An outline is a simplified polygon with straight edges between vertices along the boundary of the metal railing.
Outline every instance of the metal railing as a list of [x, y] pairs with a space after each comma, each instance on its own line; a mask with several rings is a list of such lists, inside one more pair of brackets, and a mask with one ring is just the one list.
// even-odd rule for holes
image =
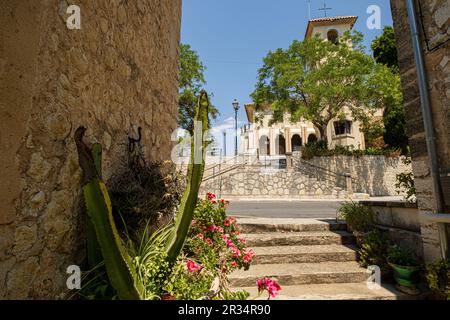
[[334, 185], [334, 187], [341, 188], [346, 191], [350, 194], [353, 194], [353, 179], [350, 173], [339, 173], [317, 165], [309, 162], [298, 157], [294, 162], [294, 167], [299, 171], [311, 177], [317, 178], [318, 180], [327, 181]]

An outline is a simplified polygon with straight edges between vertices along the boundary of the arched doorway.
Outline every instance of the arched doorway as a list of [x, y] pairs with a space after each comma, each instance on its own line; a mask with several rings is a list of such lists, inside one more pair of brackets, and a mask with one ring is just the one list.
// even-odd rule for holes
[[308, 143], [313, 143], [318, 141], [318, 139], [316, 135], [317, 134], [310, 134], [308, 137]]
[[259, 151], [261, 156], [269, 156], [270, 154], [270, 141], [268, 137], [264, 135], [260, 137], [259, 144]]
[[276, 140], [277, 144], [277, 155], [285, 155], [286, 153], [286, 141], [283, 135], [278, 135]]
[[302, 146], [302, 138], [297, 134], [296, 134], [292, 136], [291, 141], [292, 151], [300, 151]]

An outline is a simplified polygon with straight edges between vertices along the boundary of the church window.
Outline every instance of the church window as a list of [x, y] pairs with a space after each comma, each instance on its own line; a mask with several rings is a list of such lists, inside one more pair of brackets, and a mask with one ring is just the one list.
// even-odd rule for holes
[[336, 135], [340, 135], [351, 134], [352, 122], [352, 121], [347, 120], [344, 120], [340, 121], [335, 121], [334, 124], [335, 133]]
[[338, 44], [339, 40], [339, 35], [337, 30], [333, 29], [328, 31], [327, 36], [328, 41], [329, 41], [334, 44]]

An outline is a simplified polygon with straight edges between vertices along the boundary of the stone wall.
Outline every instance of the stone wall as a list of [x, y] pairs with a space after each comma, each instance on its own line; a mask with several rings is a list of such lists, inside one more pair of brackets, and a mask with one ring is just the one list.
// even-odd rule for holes
[[345, 188], [346, 184], [345, 177], [332, 175], [329, 173], [349, 173], [353, 176], [352, 183], [354, 193], [360, 193], [372, 196], [399, 196], [395, 187], [396, 181], [396, 175], [403, 172], [411, 172], [411, 166], [403, 163], [401, 158], [389, 158], [382, 156], [373, 156], [355, 157], [338, 156], [334, 157], [317, 157], [308, 161], [308, 163], [326, 170], [316, 170], [311, 166], [294, 159], [294, 167], [284, 170], [272, 169], [261, 166], [244, 165], [223, 174], [211, 179], [206, 178], [201, 188], [201, 193], [214, 192], [224, 197], [261, 198], [285, 198], [289, 199], [310, 198], [345, 198], [349, 196]]
[[298, 171], [290, 170], [264, 169], [264, 167], [252, 166], [244, 166], [216, 178], [204, 181], [201, 188], [201, 195], [207, 192], [213, 192], [225, 199], [232, 198], [282, 198], [289, 199], [318, 197], [316, 198], [337, 197], [333, 193], [333, 185], [325, 181], [318, 181], [317, 179], [311, 178]]
[[[146, 158], [154, 160], [169, 159], [171, 148], [170, 135], [176, 127], [181, 0], [135, 0], [131, 1], [109, 0], [44, 0], [40, 1], [4, 0], [0, 2], [0, 146], [0, 174], [2, 181], [0, 188], [0, 298], [63, 298], [65, 291], [66, 269], [69, 265], [82, 263], [84, 256], [85, 238], [83, 234], [84, 213], [80, 191], [80, 171], [73, 136], [74, 130], [82, 125], [88, 128], [87, 140], [101, 142], [104, 147], [104, 178], [108, 179], [118, 167], [121, 157], [126, 152], [127, 136], [136, 136], [138, 126], [142, 127]], [[76, 3], [81, 9], [81, 30], [69, 30], [66, 26], [66, 7]]]
[[375, 221], [378, 228], [387, 232], [391, 240], [396, 244], [406, 248], [413, 250], [418, 258], [423, 259], [423, 245], [420, 231], [421, 229], [420, 214], [416, 203], [393, 201], [395, 202], [383, 201], [362, 201], [361, 203], [372, 208], [375, 215]]
[[[356, 193], [366, 193], [372, 196], [395, 196], [399, 195], [395, 186], [397, 182], [396, 175], [402, 173], [407, 173], [412, 171], [411, 166], [404, 163], [404, 158], [400, 157], [370, 156], [357, 157], [343, 156], [335, 156], [333, 157], [316, 157], [308, 161], [308, 162], [335, 173], [348, 173], [353, 177], [352, 180], [353, 191]], [[402, 191], [401, 195], [405, 194]]]
[[[439, 162], [439, 167], [447, 171], [450, 167], [450, 33], [450, 0], [438, 0], [436, 1], [420, 1], [423, 18], [418, 15], [421, 44], [423, 49], [435, 131]], [[418, 204], [422, 214], [433, 211], [436, 207], [429, 167], [429, 158], [427, 150], [416, 69], [411, 40], [406, 4], [404, 0], [391, 0], [391, 4], [397, 43], [404, 96], [409, 140], [411, 148], [413, 163], [412, 163], [418, 195]], [[440, 258], [440, 245], [437, 225], [432, 223], [423, 223], [421, 232], [423, 239], [425, 260], [430, 261]], [[450, 212], [450, 208], [446, 207], [446, 212]], [[419, 8], [418, 1], [415, 6]]]

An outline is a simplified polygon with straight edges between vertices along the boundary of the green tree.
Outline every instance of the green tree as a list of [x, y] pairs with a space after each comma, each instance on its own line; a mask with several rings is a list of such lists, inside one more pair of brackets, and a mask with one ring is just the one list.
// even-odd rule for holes
[[[199, 56], [196, 51], [193, 50], [190, 45], [185, 44], [181, 44], [179, 81], [179, 125], [183, 128], [187, 130], [192, 134], [193, 132], [193, 120], [195, 116], [197, 101], [202, 88], [206, 83], [204, 75], [206, 68], [200, 60]], [[216, 119], [219, 113], [217, 109], [214, 106], [210, 105], [209, 110], [209, 117], [215, 119]]]
[[326, 140], [326, 127], [333, 118], [344, 118], [344, 107], [347, 107], [352, 116], [364, 124], [370, 121], [374, 112], [385, 106], [386, 99], [396, 95], [399, 88], [395, 86], [396, 76], [389, 68], [383, 65], [377, 65], [371, 57], [364, 53], [363, 38], [362, 34], [357, 32], [347, 32], [337, 44], [323, 40], [318, 36], [301, 41], [294, 41], [287, 50], [279, 49], [274, 52], [270, 52], [265, 58], [263, 67], [259, 70], [259, 76], [256, 88], [252, 95], [257, 107], [270, 103], [274, 111], [273, 122], [281, 121], [284, 112], [288, 111], [291, 115], [291, 121], [297, 121], [302, 119], [311, 121], [318, 129], [323, 140]]
[[371, 47], [373, 51], [374, 58], [377, 63], [383, 64], [391, 68], [398, 69], [398, 56], [396, 44], [395, 35], [393, 27], [389, 26], [385, 26], [384, 29], [383, 34], [375, 39], [372, 43]]
[[[383, 117], [384, 127], [384, 140], [390, 147], [402, 149], [402, 152], [406, 154], [408, 149], [408, 137], [406, 129], [406, 124], [405, 113], [403, 105], [403, 96], [399, 94], [387, 101]], [[373, 55], [377, 63], [388, 66], [397, 76], [397, 86], [401, 86], [400, 82], [397, 50], [394, 29], [390, 26], [386, 26], [384, 29], [383, 34], [375, 39], [372, 44]]]

